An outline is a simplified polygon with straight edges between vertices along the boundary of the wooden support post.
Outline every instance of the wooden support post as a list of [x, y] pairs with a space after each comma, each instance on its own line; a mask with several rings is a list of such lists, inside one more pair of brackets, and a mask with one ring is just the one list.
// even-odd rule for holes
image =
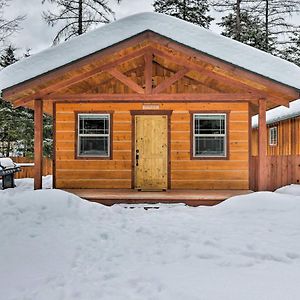
[[34, 189], [41, 189], [42, 187], [42, 173], [43, 151], [43, 101], [39, 99], [35, 99], [37, 100], [34, 100], [34, 165], [35, 163], [34, 170]]
[[258, 191], [262, 191], [267, 189], [267, 135], [266, 114], [266, 100], [264, 99], [260, 99], [259, 102], [259, 117], [258, 124], [259, 124], [258, 133], [258, 179], [257, 177], [258, 183]]
[[145, 63], [145, 69], [144, 73], [145, 81], [145, 93], [148, 94], [152, 94], [152, 73], [153, 55], [152, 51], [148, 50], [145, 55], [144, 57]]

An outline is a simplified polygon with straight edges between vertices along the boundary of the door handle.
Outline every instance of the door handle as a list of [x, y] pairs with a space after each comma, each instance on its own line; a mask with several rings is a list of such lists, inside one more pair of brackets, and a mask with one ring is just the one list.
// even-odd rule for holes
[[136, 166], [138, 166], [139, 156], [139, 151], [137, 148], [136, 153]]

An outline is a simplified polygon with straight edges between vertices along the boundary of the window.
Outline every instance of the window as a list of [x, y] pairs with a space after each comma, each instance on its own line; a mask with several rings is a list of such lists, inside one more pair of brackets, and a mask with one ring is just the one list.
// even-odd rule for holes
[[77, 153], [79, 157], [110, 157], [110, 114], [78, 114], [78, 153]]
[[226, 113], [218, 114], [202, 114], [193, 114], [193, 157], [227, 157], [226, 144], [227, 144], [226, 139], [227, 131], [226, 124]]
[[277, 144], [277, 127], [271, 127], [269, 130], [269, 145], [272, 146], [276, 146]]

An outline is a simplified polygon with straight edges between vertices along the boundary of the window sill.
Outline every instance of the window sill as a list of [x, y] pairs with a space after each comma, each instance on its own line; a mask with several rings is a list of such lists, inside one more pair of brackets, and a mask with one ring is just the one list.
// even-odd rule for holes
[[191, 155], [190, 159], [193, 160], [213, 160], [211, 161], [216, 160], [229, 160], [229, 157], [227, 156], [218, 157], [210, 156], [195, 156]]
[[100, 156], [77, 156], [76, 154], [75, 159], [76, 160], [112, 160], [112, 156], [106, 156], [108, 157]]

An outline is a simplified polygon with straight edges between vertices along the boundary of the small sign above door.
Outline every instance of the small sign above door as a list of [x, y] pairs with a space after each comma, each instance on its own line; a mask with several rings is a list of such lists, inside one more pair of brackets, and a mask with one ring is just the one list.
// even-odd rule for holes
[[158, 104], [143, 104], [143, 109], [145, 110], [149, 109], [147, 110], [151, 109], [149, 110], [155, 109], [159, 109], [160, 107], [160, 105]]

